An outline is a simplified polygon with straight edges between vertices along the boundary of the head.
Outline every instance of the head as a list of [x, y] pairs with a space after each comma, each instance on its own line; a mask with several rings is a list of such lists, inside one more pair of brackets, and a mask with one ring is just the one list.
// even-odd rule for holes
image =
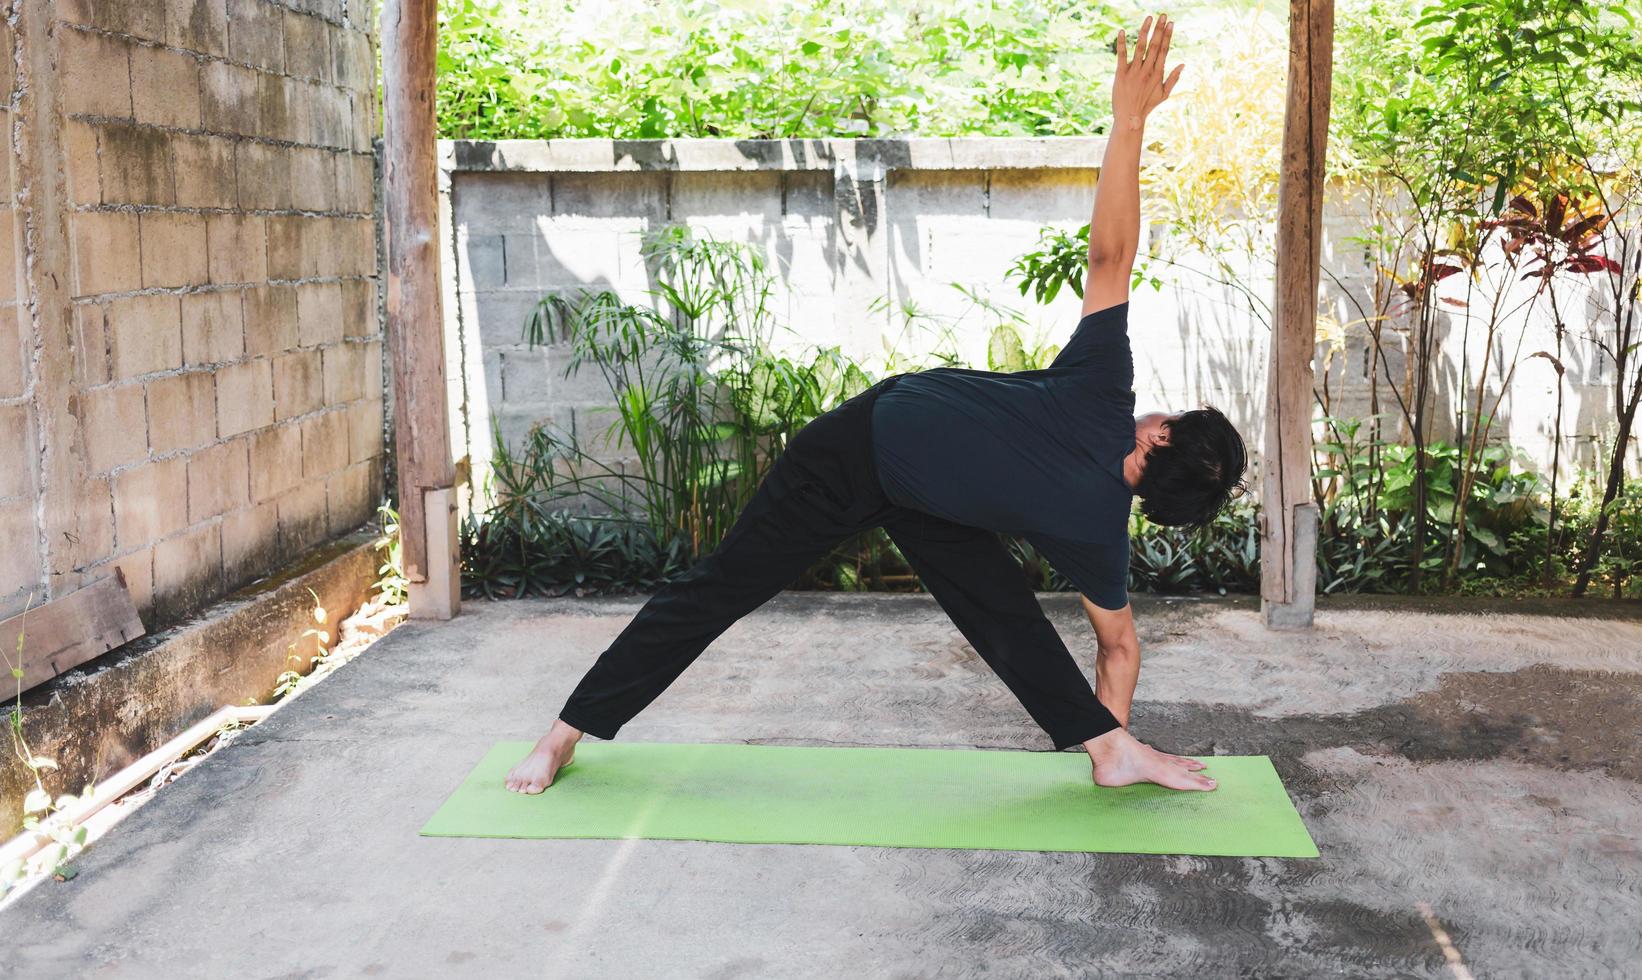
[[1206, 525], [1232, 499], [1246, 490], [1242, 477], [1248, 461], [1242, 437], [1223, 414], [1211, 407], [1174, 414], [1150, 413], [1136, 419], [1136, 444], [1142, 470], [1134, 491], [1142, 500], [1142, 511], [1149, 521], [1160, 525], [1199, 527]]

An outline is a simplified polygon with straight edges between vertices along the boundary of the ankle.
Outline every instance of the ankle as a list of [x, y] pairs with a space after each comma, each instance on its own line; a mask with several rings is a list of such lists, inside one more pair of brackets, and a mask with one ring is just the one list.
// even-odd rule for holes
[[1132, 739], [1121, 726], [1084, 742], [1083, 746], [1096, 765], [1112, 761], [1119, 757], [1125, 747], [1125, 741]]
[[544, 747], [566, 748], [572, 747], [580, 740], [584, 733], [579, 729], [575, 728], [560, 720], [555, 720], [549, 732], [541, 738], [539, 744]]

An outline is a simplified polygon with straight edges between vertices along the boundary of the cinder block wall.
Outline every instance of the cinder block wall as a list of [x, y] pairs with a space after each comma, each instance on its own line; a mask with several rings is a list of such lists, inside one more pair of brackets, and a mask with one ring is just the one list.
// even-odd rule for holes
[[[1021, 295], [1006, 274], [1047, 225], [1071, 232], [1088, 220], [1105, 141], [1097, 138], [1026, 139], [543, 141], [455, 142], [444, 144], [451, 226], [446, 260], [448, 348], [461, 354], [461, 379], [451, 372], [457, 453], [470, 452], [478, 475], [491, 455], [491, 419], [510, 443], [539, 423], [575, 433], [614, 465], [629, 455], [625, 447], [598, 441], [616, 417], [611, 400], [597, 376], [565, 378], [565, 347], [528, 348], [522, 328], [536, 302], [548, 294], [612, 288], [629, 302], [650, 303], [656, 284], [639, 251], [646, 235], [673, 223], [761, 249], [777, 278], [772, 307], [791, 331], [776, 340], [786, 350], [832, 345], [877, 366], [888, 347], [910, 354], [951, 343], [968, 362], [984, 366], [988, 333], [998, 318], [972, 307], [955, 284], [1023, 314], [1027, 339], [1063, 344], [1078, 320], [1081, 300], [1066, 289], [1048, 306]], [[1187, 260], [1188, 269], [1157, 268], [1163, 289], [1143, 285], [1133, 294], [1131, 317], [1139, 410], [1178, 410], [1212, 402], [1237, 422], [1257, 455], [1262, 437], [1268, 326], [1248, 313], [1245, 294], [1269, 302], [1274, 287], [1269, 267], [1240, 270], [1231, 286], [1213, 263]], [[1336, 416], [1369, 416], [1369, 342], [1360, 306], [1371, 291], [1374, 269], [1357, 239], [1366, 233], [1361, 204], [1334, 193], [1325, 210], [1320, 338], [1318, 363]], [[1461, 372], [1489, 362], [1489, 407], [1498, 393], [1499, 343], [1489, 353], [1481, 320], [1450, 304], [1438, 316], [1446, 360], [1435, 368], [1431, 435], [1452, 439], [1457, 413], [1476, 397]], [[1591, 357], [1588, 341], [1568, 347], [1562, 464], [1595, 466], [1597, 440], [1611, 437], [1611, 361]], [[1521, 361], [1499, 406], [1491, 437], [1522, 447], [1543, 471], [1552, 461], [1556, 376], [1543, 360]], [[1554, 328], [1543, 304], [1505, 326], [1506, 351], [1554, 349]], [[1563, 308], [1587, 311], [1594, 324], [1601, 298], [1585, 284], [1569, 284]], [[1404, 361], [1393, 340], [1379, 375], [1403, 382]], [[1394, 394], [1382, 384], [1379, 403], [1392, 433], [1400, 429]], [[1523, 283], [1505, 308], [1530, 297], [1535, 284]]]
[[377, 310], [372, 137], [377, 131], [372, 10], [369, 0], [58, 0], [43, 13], [18, 17], [18, 36], [6, 38], [23, 78], [8, 86], [7, 115], [27, 137], [10, 152], [8, 249], [17, 271], [0, 339], [0, 616], [122, 570], [147, 623], [168, 621], [369, 520], [381, 496], [383, 475], [381, 339]]
[[30, 463], [36, 443], [29, 393], [30, 367], [26, 352], [34, 345], [26, 308], [21, 304], [23, 268], [19, 246], [22, 218], [15, 207], [12, 162], [14, 158], [13, 129], [15, 93], [16, 36], [7, 22], [0, 21], [0, 124], [0, 141], [6, 150], [7, 166], [0, 169], [0, 266], [0, 557], [0, 604], [0, 614], [6, 610], [12, 597], [39, 583], [41, 564], [37, 561], [39, 529], [34, 503], [37, 472]]

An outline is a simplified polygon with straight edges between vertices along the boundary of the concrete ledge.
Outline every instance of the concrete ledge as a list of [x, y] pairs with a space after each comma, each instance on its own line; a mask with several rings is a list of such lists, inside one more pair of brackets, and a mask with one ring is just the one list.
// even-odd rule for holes
[[512, 140], [489, 141], [442, 140], [439, 144], [441, 170], [460, 172], [540, 172], [595, 173], [647, 171], [832, 171], [839, 167], [938, 170], [1055, 169], [1098, 169], [1107, 142], [1104, 137], [1044, 137], [1036, 138], [962, 138], [742, 140], [710, 139], [624, 140], [598, 139]]
[[[360, 606], [376, 580], [379, 561], [372, 544], [376, 534], [364, 529], [311, 551], [296, 562], [209, 607], [177, 626], [138, 640], [37, 687], [24, 695], [25, 734], [35, 752], [58, 761], [60, 768], [45, 781], [52, 793], [78, 792], [134, 760], [223, 705], [266, 701], [279, 674], [288, 669], [289, 646], [297, 643], [303, 671], [315, 648], [312, 639], [301, 641], [302, 633], [312, 626], [313, 590], [333, 626]], [[0, 837], [20, 830], [21, 800], [33, 784], [25, 768], [8, 752], [0, 769]]]

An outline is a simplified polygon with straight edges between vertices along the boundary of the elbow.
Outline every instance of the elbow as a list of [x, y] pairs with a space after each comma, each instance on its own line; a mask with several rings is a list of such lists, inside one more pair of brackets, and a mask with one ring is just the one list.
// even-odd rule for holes
[[1132, 268], [1136, 250], [1130, 247], [1116, 246], [1091, 246], [1088, 255], [1088, 264], [1091, 271], [1122, 269], [1125, 273]]
[[1120, 642], [1099, 644], [1098, 656], [1101, 661], [1114, 663], [1131, 661], [1138, 662], [1140, 658], [1140, 650], [1137, 642]]

